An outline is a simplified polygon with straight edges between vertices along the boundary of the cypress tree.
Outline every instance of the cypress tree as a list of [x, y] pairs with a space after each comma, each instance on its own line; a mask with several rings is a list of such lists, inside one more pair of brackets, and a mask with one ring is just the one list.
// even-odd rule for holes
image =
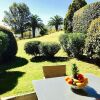
[[73, 0], [72, 5], [71, 3], [68, 9], [68, 11], [65, 17], [64, 22], [64, 28], [65, 32], [70, 32], [68, 33], [72, 32], [73, 28], [73, 24], [72, 26], [73, 21], [73, 17], [75, 12], [87, 4], [88, 3], [84, 0]]

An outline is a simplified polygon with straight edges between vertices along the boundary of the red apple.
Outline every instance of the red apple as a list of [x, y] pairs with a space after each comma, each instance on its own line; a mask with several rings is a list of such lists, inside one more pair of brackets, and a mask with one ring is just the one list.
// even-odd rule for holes
[[84, 78], [85, 77], [81, 74], [78, 74], [77, 76], [78, 80], [83, 80]]
[[68, 84], [73, 84], [73, 79], [69, 79], [68, 82]]

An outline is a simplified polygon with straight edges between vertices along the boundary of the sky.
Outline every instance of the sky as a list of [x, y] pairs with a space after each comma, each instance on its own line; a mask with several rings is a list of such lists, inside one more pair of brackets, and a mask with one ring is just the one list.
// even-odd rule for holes
[[[26, 4], [27, 4], [28, 8], [29, 6], [30, 11], [32, 14], [36, 14], [43, 20], [44, 24], [47, 24], [50, 19], [50, 17], [52, 17], [56, 15], [59, 15], [64, 18], [68, 9], [69, 6], [72, 2], [72, 0], [0, 0], [0, 24], [2, 24], [2, 20], [4, 16], [4, 11], [8, 11], [9, 10], [9, 6], [10, 6], [14, 3], [12, 2], [22, 3], [22, 2]], [[91, 3], [98, 1], [100, 1], [100, 0], [86, 0], [88, 4]]]

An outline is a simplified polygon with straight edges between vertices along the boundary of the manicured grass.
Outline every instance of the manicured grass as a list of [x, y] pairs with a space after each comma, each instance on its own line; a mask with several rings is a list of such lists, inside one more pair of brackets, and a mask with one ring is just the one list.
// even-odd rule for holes
[[[10, 96], [17, 95], [25, 93], [34, 91], [34, 88], [32, 84], [32, 80], [38, 80], [43, 78], [42, 66], [49, 65], [53, 65], [66, 64], [66, 72], [69, 76], [71, 73], [71, 67], [73, 63], [76, 63], [79, 68], [80, 72], [85, 73], [92, 73], [98, 76], [100, 76], [100, 71], [99, 66], [95, 64], [91, 64], [87, 62], [83, 61], [85, 62], [76, 59], [72, 59], [64, 61], [61, 61], [58, 58], [55, 62], [55, 60], [49, 61], [44, 60], [39, 62], [39, 60], [36, 61], [38, 62], [32, 62], [29, 60], [33, 57], [31, 55], [27, 55], [24, 50], [24, 44], [29, 41], [38, 40], [46, 42], [46, 41], [53, 42], [53, 41], [58, 42], [59, 38], [60, 35], [64, 33], [62, 32], [57, 32], [49, 35], [45, 35], [45, 36], [32, 39], [30, 39], [18, 40], [18, 51], [16, 59], [12, 62], [8, 64], [2, 65], [0, 65], [0, 71], [3, 73], [0, 73], [0, 97]], [[66, 53], [64, 53], [62, 49], [56, 54], [57, 57], [62, 59], [63, 60], [64, 57], [66, 57]]]

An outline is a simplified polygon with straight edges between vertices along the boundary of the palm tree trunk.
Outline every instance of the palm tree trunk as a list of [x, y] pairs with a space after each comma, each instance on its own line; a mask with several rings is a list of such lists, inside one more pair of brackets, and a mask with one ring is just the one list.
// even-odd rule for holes
[[58, 25], [55, 25], [55, 28], [57, 32], [58, 30]]
[[32, 36], [34, 39], [35, 35], [35, 29], [37, 28], [32, 27]]

